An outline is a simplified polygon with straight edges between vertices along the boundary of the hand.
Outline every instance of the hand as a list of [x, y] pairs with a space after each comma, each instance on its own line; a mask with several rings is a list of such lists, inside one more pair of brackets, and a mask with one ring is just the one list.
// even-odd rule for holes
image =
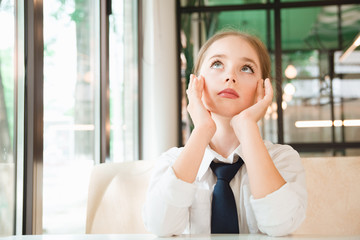
[[[272, 101], [273, 97], [273, 90], [269, 79], [267, 78], [264, 82], [261, 78], [257, 83], [256, 102], [254, 105], [244, 110], [238, 114], [233, 117], [231, 121], [231, 125], [234, 127], [236, 126], [240, 126], [243, 121], [247, 121], [256, 122], [263, 118], [268, 108]], [[264, 83], [264, 88], [263, 86]]]
[[205, 81], [203, 76], [196, 77], [195, 75], [191, 74], [190, 76], [190, 80], [188, 88], [186, 92], [189, 100], [189, 105], [188, 103], [187, 109], [191, 117], [194, 124], [195, 128], [204, 128], [210, 133], [211, 137], [215, 134], [216, 129], [216, 125], [211, 117], [211, 113], [205, 107], [202, 101], [202, 96], [204, 89], [204, 81]]

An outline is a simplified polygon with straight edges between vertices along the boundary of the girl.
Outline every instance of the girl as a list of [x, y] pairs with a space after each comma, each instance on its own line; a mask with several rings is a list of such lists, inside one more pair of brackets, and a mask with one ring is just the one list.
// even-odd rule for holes
[[[184, 233], [198, 234], [203, 233], [256, 233], [260, 232], [273, 236], [287, 235], [295, 230], [305, 218], [307, 199], [304, 170], [298, 153], [289, 146], [273, 144], [262, 140], [257, 123], [264, 115], [273, 98], [273, 90], [269, 79], [270, 73], [270, 60], [266, 48], [257, 37], [235, 31], [217, 33], [205, 43], [200, 50], [194, 70], [195, 75], [191, 75], [187, 93], [189, 101], [188, 110], [194, 124], [194, 129], [184, 148], [173, 148], [162, 154], [151, 179], [143, 212], [144, 223], [148, 230], [160, 236], [178, 235]], [[234, 177], [225, 181], [223, 176], [219, 177], [217, 170], [218, 166], [231, 167]]]

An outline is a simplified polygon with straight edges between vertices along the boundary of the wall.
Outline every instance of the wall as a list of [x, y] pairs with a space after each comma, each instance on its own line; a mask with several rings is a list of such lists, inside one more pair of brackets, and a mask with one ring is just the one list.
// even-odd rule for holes
[[142, 84], [143, 91], [142, 112], [142, 150], [144, 159], [156, 158], [163, 152], [172, 147], [178, 145], [178, 124], [179, 118], [178, 114], [177, 91], [177, 66], [176, 61], [177, 57], [176, 50], [176, 4], [175, 0], [153, 0], [149, 1], [143, 1], [143, 50], [142, 65], [143, 69]]

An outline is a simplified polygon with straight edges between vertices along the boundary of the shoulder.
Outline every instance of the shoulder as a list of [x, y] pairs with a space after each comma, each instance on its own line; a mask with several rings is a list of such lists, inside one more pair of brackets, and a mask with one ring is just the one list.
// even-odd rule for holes
[[161, 154], [160, 159], [164, 158], [175, 159], [179, 156], [183, 149], [183, 147], [173, 147], [169, 149]]
[[159, 166], [169, 166], [173, 165], [173, 164], [180, 154], [182, 152], [183, 148], [184, 147], [172, 147], [164, 152], [157, 158], [156, 163]]
[[293, 180], [299, 178], [300, 175], [304, 173], [304, 167], [302, 163], [301, 158], [298, 152], [289, 145], [281, 144], [275, 144], [267, 141], [267, 142], [264, 141], [270, 155], [270, 156], [274, 163], [276, 167], [284, 178], [288, 181]]
[[183, 148], [173, 147], [169, 149], [161, 154], [156, 160], [153, 170], [152, 177], [154, 180], [154, 181], [162, 176], [167, 173], [173, 164], [180, 154]]
[[264, 141], [265, 145], [266, 146], [270, 156], [272, 159], [277, 168], [280, 170], [280, 169], [292, 171], [303, 171], [303, 168], [301, 158], [298, 152], [289, 145], [279, 144], [275, 144], [268, 141]]
[[285, 156], [298, 158], [300, 159], [299, 153], [289, 145], [281, 144], [275, 144], [269, 141], [265, 140], [264, 139], [264, 143], [270, 155], [273, 159], [273, 160], [280, 157], [287, 157]]

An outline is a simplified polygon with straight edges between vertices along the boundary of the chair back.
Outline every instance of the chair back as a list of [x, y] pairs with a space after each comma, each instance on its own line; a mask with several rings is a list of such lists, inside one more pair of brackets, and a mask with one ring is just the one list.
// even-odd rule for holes
[[[305, 169], [308, 198], [307, 216], [304, 222], [293, 234], [340, 235], [360, 235], [360, 157], [320, 157], [318, 158], [303, 158], [302, 161]], [[125, 233], [147, 233], [144, 227], [141, 214], [146, 195], [148, 185], [155, 160], [145, 160], [132, 162], [100, 164], [94, 167], [91, 177], [88, 198], [86, 233], [108, 234]]]
[[332, 235], [360, 235], [360, 157], [321, 157], [319, 158], [303, 158], [302, 160], [306, 173], [308, 197], [307, 217], [295, 234], [309, 234]]
[[87, 212], [86, 227], [86, 234], [110, 234], [133, 233], [147, 233], [142, 220], [142, 207], [144, 203], [148, 185], [151, 173], [155, 160], [142, 160], [140, 161], [117, 163], [106, 163], [95, 166], [92, 172], [89, 187]]

